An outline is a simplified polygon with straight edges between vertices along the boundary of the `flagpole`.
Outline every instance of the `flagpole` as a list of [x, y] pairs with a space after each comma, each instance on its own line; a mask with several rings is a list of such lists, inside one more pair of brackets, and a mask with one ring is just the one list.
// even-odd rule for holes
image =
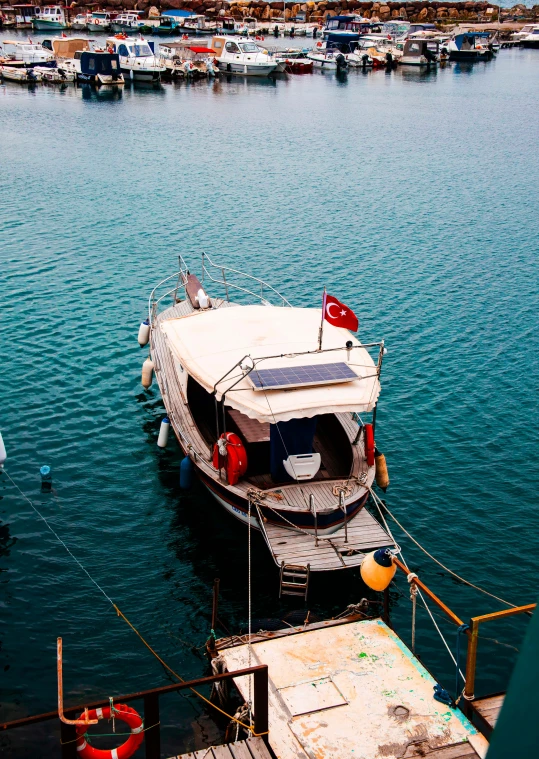
[[322, 303], [322, 309], [321, 322], [319, 330], [318, 341], [318, 351], [322, 350], [322, 344], [323, 328], [325, 316], [326, 298], [326, 287], [324, 286], [323, 296]]

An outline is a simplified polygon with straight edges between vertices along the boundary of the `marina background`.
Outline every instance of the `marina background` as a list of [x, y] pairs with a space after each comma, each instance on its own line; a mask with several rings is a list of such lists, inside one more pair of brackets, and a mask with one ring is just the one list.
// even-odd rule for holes
[[[362, 340], [385, 338], [388, 346], [376, 440], [387, 456], [392, 480], [387, 504], [424, 545], [458, 573], [517, 604], [536, 601], [537, 516], [532, 502], [539, 478], [533, 420], [537, 374], [537, 216], [535, 202], [539, 166], [535, 96], [539, 57], [534, 50], [505, 50], [485, 66], [456, 65], [429, 73], [404, 70], [254, 81], [223, 78], [212, 83], [126, 88], [118, 95], [80, 87], [28, 89], [9, 83], [0, 87], [3, 208], [0, 216], [1, 256], [3, 388], [1, 422], [11, 475], [53, 523], [72, 550], [164, 658], [185, 676], [199, 675], [205, 666], [202, 646], [209, 633], [212, 578], [221, 577], [221, 618], [234, 630], [246, 623], [247, 545], [242, 527], [228, 518], [198, 484], [185, 496], [178, 489], [179, 451], [173, 443], [162, 453], [155, 447], [163, 406], [155, 387], [145, 394], [139, 384], [143, 354], [135, 339], [152, 285], [174, 270], [179, 251], [196, 267], [202, 250], [239, 269], [253, 272], [277, 286], [293, 303], [316, 305], [324, 285], [357, 311]], [[66, 702], [161, 685], [166, 676], [4, 478], [0, 479], [0, 583], [3, 686], [2, 720], [54, 708], [56, 699], [55, 637], [64, 636]], [[499, 605], [450, 580], [403, 538], [406, 559], [461, 617], [496, 609]], [[190, 696], [180, 696], [162, 713], [164, 746], [188, 749], [198, 735], [215, 729]], [[367, 593], [357, 573], [315, 578], [308, 606], [316, 614], [335, 614]], [[255, 617], [278, 617], [295, 607], [292, 600], [279, 604], [277, 571], [259, 537], [253, 573]], [[479, 692], [501, 688], [517, 651], [481, 640]], [[424, 662], [453, 682], [452, 667], [426, 617], [417, 641]], [[0, 735], [0, 748], [49, 757], [47, 738], [31, 730], [25, 735]], [[404, 586], [392, 596], [394, 623], [409, 626], [409, 604]], [[493, 637], [514, 644], [526, 622], [516, 620], [497, 627]], [[55, 493], [40, 494], [39, 466], [52, 466]]]

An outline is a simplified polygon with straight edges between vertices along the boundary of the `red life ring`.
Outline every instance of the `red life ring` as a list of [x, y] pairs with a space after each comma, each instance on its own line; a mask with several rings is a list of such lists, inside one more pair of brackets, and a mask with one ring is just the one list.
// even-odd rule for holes
[[322, 47], [322, 44], [324, 44], [320, 41], [317, 42], [317, 47]]
[[[126, 741], [116, 749], [110, 749], [104, 750], [95, 748], [88, 743], [84, 736], [87, 729], [87, 725], [76, 725], [76, 732], [79, 737], [76, 746], [78, 759], [129, 759], [144, 741], [144, 731], [143, 721], [139, 714], [132, 708], [126, 705], [119, 704], [113, 707], [115, 716], [120, 720], [126, 723], [131, 729], [131, 733]], [[99, 709], [89, 710], [88, 715], [89, 719], [109, 719], [111, 711], [110, 706]]]
[[374, 432], [372, 424], [364, 424], [365, 444], [365, 452], [367, 463], [369, 467], [374, 465], [375, 461], [375, 453]]
[[215, 469], [226, 469], [228, 484], [235, 485], [246, 472], [248, 463], [247, 454], [245, 447], [240, 437], [234, 433], [229, 432], [221, 434], [220, 439], [226, 440], [226, 457], [219, 453], [219, 447], [217, 442], [214, 446], [212, 463]]

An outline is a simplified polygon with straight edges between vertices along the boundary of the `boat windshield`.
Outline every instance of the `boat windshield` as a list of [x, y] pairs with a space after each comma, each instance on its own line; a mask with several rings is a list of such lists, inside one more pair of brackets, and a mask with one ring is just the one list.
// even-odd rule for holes
[[141, 57], [152, 56], [153, 54], [148, 44], [134, 44], [131, 49], [132, 54], [137, 57]]
[[253, 43], [241, 43], [240, 46], [241, 51], [245, 53], [255, 53], [259, 52], [259, 49], [257, 45]]

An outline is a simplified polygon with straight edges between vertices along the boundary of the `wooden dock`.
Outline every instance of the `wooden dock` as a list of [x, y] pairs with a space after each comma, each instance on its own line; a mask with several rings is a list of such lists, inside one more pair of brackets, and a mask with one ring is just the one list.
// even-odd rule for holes
[[169, 759], [271, 759], [271, 756], [262, 738], [250, 738], [246, 740], [219, 746], [214, 746], [191, 753], [169, 757]]
[[[304, 566], [309, 564], [311, 571], [328, 571], [358, 566], [362, 563], [365, 553], [381, 547], [394, 547], [394, 542], [383, 528], [364, 507], [349, 523], [346, 533], [344, 527], [329, 536], [319, 537], [317, 546], [313, 533], [306, 534], [284, 527], [262, 522], [262, 532], [275, 561], [280, 566], [283, 561], [286, 566], [290, 564]], [[347, 542], [344, 541], [347, 532]]]

